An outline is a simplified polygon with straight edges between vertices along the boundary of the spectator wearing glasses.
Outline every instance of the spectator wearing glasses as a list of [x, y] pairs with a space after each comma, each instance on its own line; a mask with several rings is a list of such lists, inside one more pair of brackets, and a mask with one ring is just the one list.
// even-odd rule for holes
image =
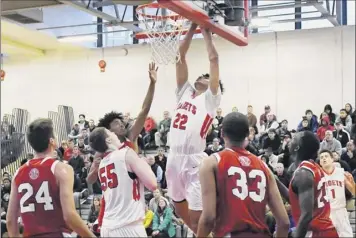
[[214, 138], [213, 141], [214, 142], [210, 145], [208, 147], [205, 151], [205, 153], [206, 153], [210, 156], [211, 154], [216, 153], [223, 150], [225, 148], [221, 145], [220, 144], [220, 139], [218, 138]]

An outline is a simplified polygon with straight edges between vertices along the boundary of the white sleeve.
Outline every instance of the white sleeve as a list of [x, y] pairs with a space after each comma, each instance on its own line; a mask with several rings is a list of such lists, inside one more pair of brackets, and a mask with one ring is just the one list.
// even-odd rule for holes
[[206, 109], [207, 111], [210, 115], [211, 116], [215, 117], [216, 111], [219, 106], [220, 106], [221, 100], [221, 91], [219, 87], [217, 95], [213, 95], [213, 94], [211, 91], [210, 86], [205, 93], [205, 97]]
[[184, 85], [180, 88], [177, 88], [175, 94], [176, 92], [176, 97], [177, 103], [178, 103], [184, 94], [185, 92], [188, 88], [192, 88], [192, 87], [189, 81], [186, 81]]

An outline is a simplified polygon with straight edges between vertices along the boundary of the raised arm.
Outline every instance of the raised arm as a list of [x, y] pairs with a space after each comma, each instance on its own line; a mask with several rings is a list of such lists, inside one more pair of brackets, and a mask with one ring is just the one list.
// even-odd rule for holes
[[148, 164], [144, 159], [138, 157], [138, 156], [133, 150], [129, 149], [127, 150], [126, 159], [126, 163], [131, 171], [132, 172], [136, 174], [139, 179], [144, 185], [147, 188], [152, 191], [156, 190], [157, 188], [157, 178]]
[[96, 153], [94, 157], [94, 160], [91, 166], [87, 177], [86, 180], [89, 184], [94, 184], [98, 179], [98, 171], [101, 159], [101, 154], [97, 153]]
[[277, 237], [288, 237], [289, 226], [290, 226], [288, 215], [287, 213], [277, 186], [275, 178], [271, 171], [270, 172], [269, 177], [269, 181], [268, 192], [269, 198], [268, 205], [271, 211], [275, 218], [277, 227], [276, 236]]
[[176, 63], [176, 74], [177, 86], [178, 92], [188, 80], [188, 69], [186, 61], [186, 55], [188, 51], [193, 37], [195, 33], [196, 27], [197, 29], [197, 24], [193, 23], [192, 24], [186, 35], [184, 39], [180, 44], [179, 51], [180, 57], [180, 61]]
[[293, 190], [298, 193], [299, 204], [301, 212], [297, 227], [294, 232], [293, 237], [306, 237], [309, 225], [312, 220], [313, 215], [314, 203], [314, 179], [313, 175], [309, 170], [301, 169], [295, 173], [294, 178], [292, 184]]
[[132, 127], [130, 128], [128, 136], [129, 140], [133, 142], [136, 141], [144, 126], [144, 124], [150, 110], [154, 96], [155, 89], [155, 85], [157, 80], [157, 75], [158, 67], [156, 67], [155, 63], [150, 63], [149, 66], [149, 71], [150, 84], [140, 112], [137, 117]]
[[211, 156], [203, 162], [200, 168], [199, 175], [201, 186], [202, 194], [203, 210], [199, 220], [198, 226], [197, 237], [208, 237], [215, 225], [216, 217], [216, 198], [217, 194], [216, 190], [215, 169], [217, 166], [217, 162], [215, 156]]
[[219, 86], [220, 86], [219, 82], [220, 78], [219, 73], [219, 61], [218, 54], [214, 45], [211, 32], [207, 29], [203, 29], [202, 32], [204, 38], [208, 53], [208, 55], [210, 63], [210, 70], [209, 75], [210, 73], [209, 85], [210, 89], [214, 96], [218, 94]]

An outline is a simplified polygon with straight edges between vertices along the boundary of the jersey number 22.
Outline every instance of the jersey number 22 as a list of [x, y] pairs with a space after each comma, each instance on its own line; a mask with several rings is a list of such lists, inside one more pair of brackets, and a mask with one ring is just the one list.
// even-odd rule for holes
[[[186, 128], [186, 124], [188, 121], [188, 116], [185, 114], [177, 113], [173, 122], [173, 128], [175, 128], [181, 130], [185, 130]], [[203, 124], [201, 128], [200, 133], [201, 138], [205, 139], [208, 131], [213, 121], [213, 118], [208, 114], [207, 114], [204, 120]]]

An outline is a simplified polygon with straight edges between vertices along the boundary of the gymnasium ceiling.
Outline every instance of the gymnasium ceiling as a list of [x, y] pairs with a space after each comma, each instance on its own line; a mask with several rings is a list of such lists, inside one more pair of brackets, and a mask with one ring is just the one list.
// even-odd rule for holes
[[[96, 26], [103, 25], [103, 47], [107, 47], [132, 44], [132, 32], [141, 30], [134, 21], [132, 4], [150, 2], [150, 0], [111, 0], [95, 1], [85, 0], [81, 1], [53, 0], [38, 0], [34, 1], [24, 0], [1, 0], [1, 25], [1, 40], [2, 52], [5, 57], [41, 57], [49, 50], [84, 50], [96, 47], [98, 35]], [[268, 26], [260, 25], [255, 25], [259, 32], [289, 30], [293, 30], [296, 22], [302, 22], [303, 29], [310, 28], [331, 27], [340, 25], [340, 4], [341, 0], [301, 0], [297, 2], [290, 0], [281, 1], [263, 0], [258, 0], [258, 5], [250, 8], [252, 15], [256, 20], [269, 20]], [[348, 1], [348, 11], [349, 19], [355, 19], [355, 1]], [[301, 18], [297, 19], [295, 12], [296, 6], [301, 8]], [[72, 38], [83, 40], [71, 40], [67, 43], [62, 40]], [[97, 23], [98, 18], [102, 19], [103, 23]], [[354, 20], [349, 20], [349, 24], [355, 24]], [[103, 7], [102, 11], [97, 7]], [[130, 6], [121, 4], [129, 4]]]

